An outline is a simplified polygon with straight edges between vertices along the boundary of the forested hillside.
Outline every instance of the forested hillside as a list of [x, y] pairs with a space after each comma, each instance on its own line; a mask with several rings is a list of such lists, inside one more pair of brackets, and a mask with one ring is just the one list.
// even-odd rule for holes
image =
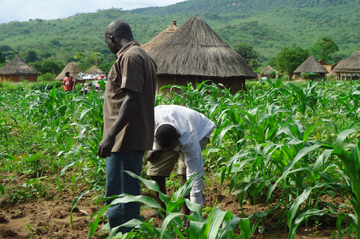
[[[339, 51], [333, 55], [333, 61], [337, 61], [350, 55], [359, 48], [360, 30], [360, 2], [348, 0], [337, 1], [333, 0], [303, 0], [299, 1], [283, 0], [235, 0], [231, 1], [221, 0], [191, 0], [161, 8], [154, 8], [138, 9], [131, 11], [124, 11], [115, 8], [99, 11], [95, 13], [79, 13], [64, 19], [51, 20], [31, 19], [26, 22], [12, 22], [5, 24], [0, 24], [0, 51], [9, 61], [19, 54], [28, 61], [38, 61], [49, 59], [61, 64], [75, 60], [79, 62], [84, 71], [96, 62], [92, 55], [95, 51], [101, 53], [99, 64], [110, 64], [114, 59], [103, 40], [103, 33], [108, 23], [115, 19], [121, 19], [126, 21], [131, 25], [136, 39], [142, 44], [147, 42], [170, 25], [172, 20], [177, 20], [179, 26], [191, 17], [198, 16], [207, 22], [212, 29], [229, 45], [242, 42], [251, 44], [260, 55], [259, 61], [263, 66], [284, 47], [297, 45], [305, 49], [313, 45], [320, 37], [327, 36], [332, 38], [339, 47]], [[34, 53], [35, 50], [36, 57], [29, 57], [29, 52]]]
[[194, 12], [227, 13], [232, 13], [236, 12], [241, 13], [245, 13], [257, 11], [268, 11], [281, 9], [286, 8], [318, 8], [332, 6], [338, 6], [359, 1], [353, 0], [190, 0], [164, 7], [153, 7], [137, 9], [130, 11], [136, 13], [148, 15], [159, 15], [172, 14], [184, 12]]

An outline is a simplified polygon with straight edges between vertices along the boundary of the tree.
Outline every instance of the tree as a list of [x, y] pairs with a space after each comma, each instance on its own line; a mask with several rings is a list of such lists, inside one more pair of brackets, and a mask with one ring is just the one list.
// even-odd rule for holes
[[332, 38], [326, 36], [321, 38], [311, 47], [309, 49], [310, 54], [314, 56], [315, 58], [319, 60], [322, 59], [327, 62], [332, 62], [333, 59], [332, 58], [331, 54], [335, 53], [335, 52], [339, 51], [339, 49], [337, 45]]
[[27, 63], [34, 62], [38, 60], [39, 60], [39, 58], [37, 52], [33, 50], [30, 50], [26, 51], [24, 59]]
[[295, 47], [285, 47], [281, 49], [281, 50], [274, 58], [270, 59], [268, 63], [274, 67], [276, 69], [281, 72], [289, 74], [288, 75], [288, 79], [290, 80], [294, 70], [300, 65], [309, 57], [309, 53], [308, 50], [305, 50], [298, 46], [293, 46]]
[[63, 67], [63, 66], [62, 62], [58, 62], [51, 60], [41, 60], [43, 61], [39, 61], [30, 63], [28, 64], [38, 70], [41, 74], [49, 73], [54, 74], [59, 74], [61, 71]]
[[235, 43], [232, 47], [236, 52], [240, 54], [247, 64], [254, 69], [258, 67], [259, 66], [259, 62], [258, 57], [259, 59], [259, 53], [256, 51], [254, 49], [252, 44], [250, 44], [242, 42]]
[[2, 52], [0, 52], [0, 64], [5, 62], [5, 58], [2, 54]]
[[99, 59], [101, 59], [102, 55], [100, 52], [94, 52], [90, 55], [91, 59], [95, 59], [96, 63], [95, 62], [97, 68], [98, 60]]

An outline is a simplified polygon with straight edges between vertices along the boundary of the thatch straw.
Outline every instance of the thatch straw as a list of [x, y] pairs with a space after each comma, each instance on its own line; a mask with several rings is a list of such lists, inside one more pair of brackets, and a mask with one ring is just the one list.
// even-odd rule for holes
[[349, 57], [341, 61], [333, 70], [334, 73], [359, 73], [360, 71], [360, 52], [358, 49], [356, 52]]
[[336, 76], [336, 73], [333, 71], [332, 70], [328, 76]]
[[328, 72], [325, 67], [324, 67], [312, 56], [311, 56], [307, 58], [307, 60], [302, 63], [294, 72], [295, 73], [308, 73], [310, 72], [315, 73], [328, 73]]
[[321, 65], [331, 65], [329, 64], [325, 61], [326, 60], [321, 59], [318, 61]]
[[277, 71], [270, 66], [267, 66], [261, 70], [262, 74], [264, 75], [268, 75], [272, 74], [273, 71], [275, 71], [275, 73], [279, 73]]
[[25, 63], [18, 55], [15, 59], [4, 66], [0, 68], [0, 75], [40, 75], [40, 73], [34, 68]]
[[98, 68], [99, 67], [94, 66], [93, 67], [86, 71], [85, 74], [105, 74], [105, 72]]
[[65, 72], [67, 71], [71, 74], [69, 75], [75, 78], [78, 73], [82, 72], [82, 71], [78, 65], [77, 66], [76, 62], [71, 62], [69, 63], [68, 63], [61, 73], [56, 77], [56, 80], [63, 80], [65, 77]]
[[151, 52], [154, 48], [162, 43], [166, 40], [171, 36], [173, 35], [173, 34], [178, 28], [176, 24], [176, 21], [172, 21], [172, 25], [171, 25], [162, 32], [155, 37], [150, 41], [149, 42], [142, 45], [141, 46], [147, 53]]
[[158, 68], [157, 75], [185, 75], [213, 77], [239, 77], [256, 78], [256, 75], [239, 54], [232, 49], [223, 41], [216, 34], [203, 20], [197, 17], [193, 17], [187, 21], [170, 37], [148, 54], [156, 61]]

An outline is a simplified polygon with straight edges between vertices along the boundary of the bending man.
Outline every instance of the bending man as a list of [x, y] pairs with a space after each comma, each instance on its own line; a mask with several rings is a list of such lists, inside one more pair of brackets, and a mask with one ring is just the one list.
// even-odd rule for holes
[[[147, 174], [155, 181], [159, 184], [161, 192], [166, 194], [166, 182], [165, 178], [170, 176], [176, 162], [178, 161], [178, 173], [181, 179], [181, 185], [184, 185], [187, 180], [195, 173], [203, 176], [204, 174], [202, 151], [204, 150], [209, 141], [209, 137], [216, 125], [204, 116], [204, 115], [186, 107], [173, 105], [160, 105], [155, 108], [155, 133], [153, 150], [149, 152], [147, 156], [148, 164]], [[194, 181], [193, 187], [190, 194], [190, 201], [198, 204], [203, 205], [205, 198], [203, 194], [203, 189], [204, 183], [201, 177]], [[190, 213], [185, 204], [183, 206], [183, 212], [188, 215]], [[161, 206], [166, 209], [165, 204], [161, 201]], [[156, 216], [155, 213], [150, 216]]]

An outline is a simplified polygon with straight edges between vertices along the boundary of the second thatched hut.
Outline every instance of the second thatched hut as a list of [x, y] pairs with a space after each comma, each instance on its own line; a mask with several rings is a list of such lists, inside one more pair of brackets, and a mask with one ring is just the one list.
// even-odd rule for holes
[[62, 71], [56, 78], [56, 80], [63, 80], [65, 77], [65, 72], [67, 72], [68, 71], [72, 77], [76, 78], [77, 74], [78, 74], [83, 71], [79, 67], [76, 62], [69, 62]]
[[358, 49], [356, 52], [349, 57], [343, 60], [334, 68], [332, 72], [336, 75], [338, 80], [358, 80], [360, 77], [360, 52]]
[[174, 20], [171, 25], [162, 32], [155, 37], [150, 41], [149, 42], [142, 45], [140, 46], [148, 53], [149, 53], [157, 46], [161, 44], [171, 36], [174, 34], [174, 33], [178, 28], [176, 24], [176, 21]]
[[302, 63], [294, 72], [294, 76], [296, 80], [301, 80], [303, 79], [300, 74], [303, 73], [319, 74], [320, 75], [316, 78], [324, 78], [326, 73], [330, 73], [326, 70], [326, 68], [321, 65], [313, 56], [311, 56], [307, 58], [307, 60]]
[[16, 82], [27, 81], [36, 82], [37, 78], [40, 74], [36, 69], [26, 64], [18, 55], [15, 59], [4, 66], [0, 68], [0, 82], [3, 82], [7, 80], [9, 81]]
[[[171, 85], [185, 85], [189, 82], [196, 84], [206, 80], [211, 80], [215, 83], [221, 83], [226, 87], [231, 89], [232, 93], [242, 90], [246, 90], [245, 85], [245, 79], [256, 78], [256, 75], [239, 54], [232, 49], [201, 19], [197, 17], [193, 17], [187, 21], [167, 39], [161, 44], [155, 47], [149, 54], [155, 61], [158, 67], [157, 93], [162, 86]], [[164, 93], [169, 90], [163, 90]]]
[[96, 66], [94, 66], [92, 67], [84, 73], [87, 74], [94, 74], [92, 75], [97, 74], [106, 74], [105, 72], [100, 69]]

